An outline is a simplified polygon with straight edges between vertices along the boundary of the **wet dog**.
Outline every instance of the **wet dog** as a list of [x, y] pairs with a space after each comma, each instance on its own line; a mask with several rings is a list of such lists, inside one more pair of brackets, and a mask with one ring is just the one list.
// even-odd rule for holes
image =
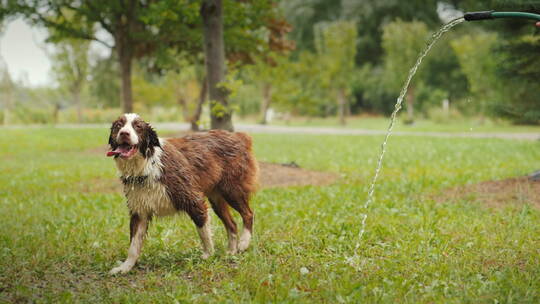
[[[217, 130], [170, 139], [159, 138], [153, 128], [136, 114], [130, 113], [121, 116], [112, 124], [109, 139], [110, 150], [106, 155], [114, 158], [124, 189], [130, 214], [130, 245], [127, 259], [119, 266], [111, 270], [110, 274], [125, 273], [132, 269], [139, 257], [149, 223], [153, 217], [170, 215], [180, 212], [186, 212], [195, 224], [202, 242], [203, 252], [202, 258], [205, 259], [212, 255], [214, 250], [206, 197], [213, 209], [225, 226], [228, 237], [228, 253], [233, 254], [248, 248], [253, 231], [253, 212], [249, 205], [250, 196], [256, 191], [258, 168], [252, 149], [251, 139], [247, 134]], [[236, 224], [229, 210], [229, 206], [239, 212], [243, 221], [243, 231], [239, 238]]]

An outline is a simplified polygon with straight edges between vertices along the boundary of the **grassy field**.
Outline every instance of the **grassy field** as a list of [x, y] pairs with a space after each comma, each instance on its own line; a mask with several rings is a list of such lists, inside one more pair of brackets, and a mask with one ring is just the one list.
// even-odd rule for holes
[[159, 302], [196, 303], [282, 302], [289, 303], [382, 303], [540, 303], [540, 211], [525, 202], [509, 202], [504, 208], [490, 208], [474, 201], [435, 202], [433, 197], [445, 188], [482, 181], [522, 175], [540, 168], [539, 142], [486, 139], [447, 139], [408, 137], [391, 137], [387, 157], [374, 202], [369, 210], [366, 232], [356, 255], [354, 251], [367, 187], [373, 173], [382, 136], [254, 135], [256, 154], [260, 160], [272, 162], [296, 162], [305, 168], [338, 172], [343, 177], [334, 185], [323, 187], [297, 187], [261, 190], [253, 199], [256, 216], [254, 243], [246, 253], [233, 257], [225, 256], [225, 232], [215, 215], [214, 223], [217, 254], [209, 260], [201, 260], [199, 241], [193, 224], [184, 216], [159, 219], [153, 222], [139, 264], [128, 275], [111, 277], [106, 273], [125, 257], [129, 239], [127, 210], [122, 196], [110, 183], [118, 183], [113, 162], [100, 152], [107, 140], [107, 129], [3, 129], [0, 136], [0, 289], [0, 301], [38, 302], [147, 303]]

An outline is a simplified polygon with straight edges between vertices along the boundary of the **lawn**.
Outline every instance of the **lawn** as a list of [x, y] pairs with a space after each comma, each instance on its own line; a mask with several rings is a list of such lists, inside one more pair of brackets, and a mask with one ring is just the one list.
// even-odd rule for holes
[[[391, 137], [375, 200], [369, 209], [366, 232], [362, 240], [357, 238], [367, 189], [374, 170], [382, 136], [254, 135], [256, 156], [262, 161], [283, 163], [294, 161], [304, 168], [339, 173], [341, 177], [334, 185], [263, 189], [255, 196], [252, 203], [256, 213], [255, 234], [252, 246], [246, 253], [232, 257], [225, 254], [225, 234], [221, 223], [213, 216], [217, 254], [209, 260], [202, 260], [198, 237], [192, 222], [185, 216], [162, 218], [153, 222], [140, 261], [130, 274], [111, 277], [106, 273], [125, 257], [129, 240], [127, 211], [122, 194], [110, 183], [118, 183], [113, 162], [100, 152], [107, 139], [107, 129], [58, 129], [46, 127], [40, 129], [3, 129], [0, 136], [0, 295], [0, 302], [86, 302], [125, 303], [129, 302], [230, 303], [249, 302], [358, 303], [362, 302], [445, 303], [540, 303], [540, 211], [526, 202], [510, 201], [502, 207], [490, 207], [470, 199], [448, 202], [434, 199], [438, 193], [450, 187], [523, 175], [540, 168], [539, 142], [490, 139]], [[359, 240], [359, 248], [355, 256], [354, 247]]]

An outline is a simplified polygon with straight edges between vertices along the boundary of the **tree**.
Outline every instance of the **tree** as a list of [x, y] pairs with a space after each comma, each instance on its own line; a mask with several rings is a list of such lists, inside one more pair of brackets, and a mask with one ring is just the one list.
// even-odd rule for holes
[[358, 38], [356, 63], [361, 64], [366, 63], [377, 64], [381, 63], [383, 52], [381, 40], [382, 36], [382, 30], [385, 25], [398, 19], [406, 21], [421, 20], [430, 26], [438, 26], [440, 22], [437, 12], [437, 1], [413, 0], [407, 2], [392, 0], [362, 1], [354, 0], [287, 0], [280, 3], [287, 20], [292, 24], [294, 29], [291, 34], [293, 38], [297, 43], [297, 54], [306, 50], [315, 51], [315, 41], [314, 25], [321, 22], [330, 22], [342, 20], [352, 20], [356, 22], [357, 30], [361, 34]]
[[289, 91], [284, 94], [291, 94], [292, 92], [288, 87], [296, 80], [290, 79], [295, 77], [291, 77], [292, 65], [289, 61], [288, 54], [282, 53], [270, 52], [263, 57], [258, 57], [254, 58], [254, 62], [245, 68], [243, 72], [243, 78], [254, 83], [261, 96], [259, 109], [260, 113], [260, 123], [265, 125], [268, 121], [268, 111], [273, 103], [282, 101], [281, 95], [283, 95], [284, 91]]
[[262, 95], [260, 107], [261, 118], [260, 120], [261, 124], [266, 124], [268, 111], [272, 103], [274, 91], [279, 94], [279, 90], [283, 88], [284, 82], [290, 82], [289, 75], [291, 65], [289, 61], [290, 52], [295, 48], [295, 43], [287, 39], [287, 35], [292, 29], [289, 23], [285, 20], [281, 18], [273, 18], [268, 23], [267, 28], [268, 32], [267, 39], [265, 46], [266, 51], [252, 57], [253, 61], [246, 70], [248, 77], [258, 85]]
[[[470, 52], [484, 52], [486, 57], [477, 57], [482, 62], [474, 62], [473, 65], [490, 65], [495, 66], [483, 82], [482, 86], [490, 86], [490, 96], [481, 96], [484, 101], [487, 97], [491, 98], [489, 105], [490, 110], [494, 110], [494, 114], [508, 118], [517, 123], [527, 123], [540, 124], [540, 100], [538, 93], [540, 89], [540, 73], [537, 67], [540, 65], [540, 38], [532, 20], [508, 19], [495, 22], [483, 22], [474, 24], [485, 31], [479, 34], [484, 37], [484, 33], [497, 32], [497, 40], [490, 42], [492, 48], [488, 51], [476, 41], [476, 36], [472, 37], [474, 44], [479, 49]], [[540, 5], [539, 1], [516, 0], [512, 1], [490, 0], [459, 0], [458, 4], [459, 8], [465, 11], [473, 11], [488, 8], [498, 11], [522, 11], [540, 14]], [[495, 80], [505, 85], [492, 84]], [[500, 94], [495, 101], [495, 93]]]
[[[416, 21], [410, 22], [405, 22], [401, 20], [387, 24], [383, 29], [382, 45], [384, 50], [384, 72], [387, 88], [398, 94], [404, 82], [408, 75], [410, 68], [412, 67], [425, 44], [428, 37], [428, 31], [427, 27], [424, 23]], [[414, 119], [415, 92], [416, 85], [413, 81], [409, 87], [406, 98], [406, 105], [408, 117], [408, 122], [412, 123]], [[421, 81], [422, 76], [417, 74], [416, 79]]]
[[119, 105], [121, 84], [118, 76], [119, 74], [118, 62], [114, 53], [111, 53], [111, 56], [101, 57], [93, 53], [92, 64], [90, 71], [88, 88], [91, 102], [99, 107], [116, 107]]
[[[10, 5], [10, 10], [22, 14], [34, 22], [53, 30], [49, 41], [60, 41], [67, 38], [83, 39], [96, 41], [116, 51], [116, 58], [119, 64], [120, 71], [122, 108], [124, 112], [133, 112], [132, 84], [131, 73], [134, 59], [152, 54], [171, 45], [178, 46], [182, 45], [186, 48], [194, 42], [185, 32], [192, 29], [197, 22], [192, 18], [196, 16], [196, 7], [183, 2], [179, 3], [175, 1], [162, 1], [158, 2], [138, 0], [115, 1], [101, 0], [84, 1], [70, 0], [11, 0]], [[98, 30], [94, 31], [94, 25], [110, 34], [112, 38], [112, 43], [102, 39], [95, 34]], [[167, 7], [168, 15], [163, 15], [160, 22], [161, 27], [156, 27], [154, 13], [163, 11], [163, 6]]]
[[474, 104], [478, 105], [477, 109], [483, 117], [486, 113], [488, 103], [496, 100], [499, 89], [497, 75], [496, 71], [497, 67], [497, 61], [495, 56], [493, 56], [492, 51], [497, 39], [497, 35], [492, 33], [486, 33], [480, 32], [473, 35], [465, 35], [451, 41], [451, 45], [457, 56], [462, 70], [466, 77], [469, 85], [469, 90], [474, 99]]
[[205, 56], [206, 72], [208, 84], [208, 89], [211, 108], [211, 129], [223, 129], [233, 131], [232, 118], [232, 114], [228, 104], [227, 97], [228, 93], [226, 88], [219, 85], [225, 79], [225, 47], [223, 37], [223, 9], [221, 0], [204, 0], [200, 10], [203, 22], [204, 50]]
[[335, 21], [337, 22], [317, 24], [315, 32], [316, 49], [320, 59], [320, 63], [322, 70], [320, 74], [323, 86], [333, 91], [336, 96], [338, 107], [338, 113], [340, 124], [345, 125], [348, 105], [347, 98], [350, 93], [351, 78], [355, 68], [356, 44], [357, 33], [355, 23], [350, 21]]
[[[225, 59], [232, 63], [239, 64], [251, 63], [254, 56], [265, 52], [267, 42], [261, 34], [262, 30], [276, 18], [277, 10], [272, 0], [234, 1], [210, 1], [202, 0], [199, 11], [198, 21], [202, 23], [202, 39], [197, 35], [198, 31], [188, 31], [191, 41], [202, 41], [206, 73], [203, 79], [205, 83], [201, 87], [200, 97], [192, 121], [193, 128], [197, 128], [196, 124], [202, 111], [202, 105], [208, 95], [210, 102], [211, 127], [232, 130], [232, 108], [229, 101], [229, 92], [224, 82], [227, 68]], [[177, 54], [172, 56], [164, 56], [160, 59], [168, 58], [157, 63], [165, 70], [175, 70], [183, 68], [175, 63], [175, 56], [186, 56], [185, 48], [175, 47]], [[151, 14], [157, 19], [153, 22], [161, 27], [167, 27], [174, 23], [161, 18], [170, 14], [166, 6], [161, 5], [162, 10]], [[198, 50], [194, 49], [188, 56], [191, 64], [199, 64]]]
[[11, 122], [11, 115], [13, 111], [13, 93], [15, 86], [12, 80], [6, 65], [0, 57], [0, 99], [2, 100], [3, 108], [3, 124], [8, 126]]
[[[11, 116], [13, 109], [13, 98], [14, 84], [10, 75], [7, 65], [4, 60], [0, 54], [0, 99], [2, 100], [3, 108], [3, 124], [8, 126], [11, 122]], [[3, 29], [2, 16], [0, 13], [0, 37], [3, 35]]]
[[70, 93], [77, 110], [77, 118], [79, 123], [82, 122], [82, 115], [81, 92], [85, 84], [86, 84], [89, 73], [89, 48], [90, 42], [71, 39], [66, 39], [56, 44], [56, 49], [50, 56], [53, 64], [52, 68], [53, 74], [60, 87], [65, 89]]

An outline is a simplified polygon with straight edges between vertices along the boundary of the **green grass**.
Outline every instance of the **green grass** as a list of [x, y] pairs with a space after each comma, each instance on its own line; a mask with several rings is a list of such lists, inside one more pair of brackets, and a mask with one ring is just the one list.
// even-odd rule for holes
[[[477, 118], [464, 118], [462, 119], [449, 119], [448, 122], [437, 122], [427, 119], [417, 119], [413, 125], [408, 125], [404, 124], [402, 119], [398, 119], [397, 123], [394, 129], [395, 131], [412, 132], [443, 132], [458, 133], [481, 132], [493, 133], [498, 132], [521, 133], [540, 133], [540, 126], [530, 125], [512, 125], [510, 122], [501, 120], [496, 121], [488, 120], [482, 122]], [[385, 130], [387, 130], [389, 121], [387, 117], [355, 116], [347, 119], [347, 124], [344, 126], [340, 125], [337, 117], [321, 118], [294, 117], [287, 123], [282, 120], [274, 120], [269, 125], [283, 125], [295, 127], [334, 127], [348, 129]], [[239, 122], [253, 123], [257, 123], [259, 117], [249, 117], [244, 119], [240, 119]]]
[[540, 143], [491, 139], [448, 139], [409, 137], [392, 137], [375, 200], [369, 211], [367, 229], [356, 256], [354, 252], [366, 189], [373, 173], [382, 136], [254, 135], [256, 154], [261, 161], [283, 162], [294, 161], [306, 168], [339, 172], [343, 177], [337, 184], [325, 187], [298, 187], [262, 190], [253, 198], [256, 220], [254, 241], [247, 253], [234, 257], [225, 256], [225, 231], [214, 215], [217, 255], [206, 261], [201, 260], [199, 241], [192, 223], [184, 216], [159, 219], [153, 222], [139, 264], [127, 275], [111, 277], [106, 274], [117, 262], [125, 258], [128, 244], [128, 215], [122, 195], [105, 186], [116, 174], [113, 162], [95, 150], [106, 143], [107, 130], [42, 128], [2, 130], [0, 137], [0, 286], [0, 301], [123, 303], [129, 302], [232, 303], [246, 302], [405, 303], [539, 303], [540, 297], [540, 211], [529, 205], [509, 202], [505, 208], [490, 208], [473, 201], [436, 203], [429, 196], [448, 187], [526, 174], [540, 167]]

